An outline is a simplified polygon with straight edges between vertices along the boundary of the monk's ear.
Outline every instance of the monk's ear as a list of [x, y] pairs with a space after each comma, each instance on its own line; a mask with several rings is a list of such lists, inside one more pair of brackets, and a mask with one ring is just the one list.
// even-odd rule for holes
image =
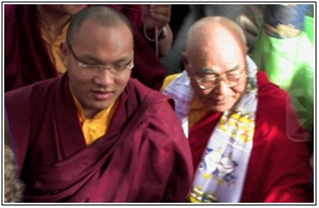
[[247, 55], [249, 51], [249, 47], [246, 46], [245, 48], [246, 50], [245, 51], [246, 55]]
[[188, 58], [186, 52], [183, 52], [182, 55], [182, 60], [184, 67], [188, 73], [188, 70], [189, 66], [188, 68], [189, 63]]
[[66, 42], [62, 42], [60, 46], [60, 48], [63, 60], [64, 65], [67, 66], [68, 64], [68, 60], [67, 56], [68, 50], [68, 46]]
[[188, 64], [188, 60], [186, 52], [182, 52], [182, 61], [185, 68]]

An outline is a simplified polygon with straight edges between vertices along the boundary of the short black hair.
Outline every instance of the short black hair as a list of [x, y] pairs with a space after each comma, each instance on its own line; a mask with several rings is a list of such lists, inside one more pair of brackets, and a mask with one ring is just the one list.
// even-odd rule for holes
[[69, 44], [73, 36], [80, 28], [86, 20], [91, 20], [103, 26], [109, 27], [112, 26], [117, 26], [123, 23], [128, 26], [131, 32], [133, 38], [133, 31], [131, 23], [127, 18], [126, 16], [112, 8], [105, 6], [90, 6], [83, 9], [77, 13], [72, 17], [68, 28], [66, 40]]

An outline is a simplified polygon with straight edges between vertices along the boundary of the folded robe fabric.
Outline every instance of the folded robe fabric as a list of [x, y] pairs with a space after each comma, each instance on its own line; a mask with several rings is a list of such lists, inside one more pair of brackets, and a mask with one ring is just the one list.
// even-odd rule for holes
[[11, 135], [19, 169], [19, 175], [26, 185], [23, 201], [28, 202], [184, 202], [188, 195], [191, 184], [193, 168], [192, 168], [190, 148], [181, 127], [168, 98], [144, 86], [135, 80], [130, 80], [121, 97], [107, 134], [87, 147], [77, 115], [77, 111], [70, 91], [66, 74], [61, 79], [57, 78], [41, 82], [6, 93], [6, 111], [11, 131]]

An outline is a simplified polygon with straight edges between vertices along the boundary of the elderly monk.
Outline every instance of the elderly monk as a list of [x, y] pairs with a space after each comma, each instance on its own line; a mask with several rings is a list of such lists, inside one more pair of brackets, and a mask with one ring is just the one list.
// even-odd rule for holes
[[190, 144], [195, 174], [192, 189], [189, 199], [192, 202], [305, 202], [307, 189], [310, 184], [311, 172], [309, 164], [309, 155], [305, 143], [305, 134], [293, 109], [288, 94], [270, 82], [264, 72], [256, 72], [256, 66], [246, 54], [247, 48], [244, 34], [240, 27], [230, 20], [222, 17], [207, 17], [196, 22], [188, 32], [186, 50], [182, 55], [185, 71], [178, 75], [173, 75], [165, 80], [164, 94], [172, 97], [176, 104], [176, 111]]
[[150, 89], [130, 77], [134, 65], [133, 34], [130, 22], [123, 15], [108, 7], [88, 7], [76, 14], [70, 22], [66, 42], [62, 48], [64, 62], [68, 69], [62, 78], [55, 78], [5, 93], [5, 104], [7, 120], [6, 132], [11, 138], [6, 138], [7, 143], [11, 145], [16, 153], [19, 170], [19, 176], [25, 184], [25, 192], [22, 201], [31, 202], [184, 202], [190, 190], [193, 171], [190, 150], [182, 129], [171, 105], [171, 101], [160, 93]]
[[[5, 92], [15, 89], [40, 81], [63, 75], [66, 71], [66, 67], [63, 62], [60, 45], [66, 39], [66, 33], [71, 17], [76, 13], [89, 5], [5, 5]], [[155, 28], [157, 28], [158, 36], [158, 52], [160, 56], [163, 56], [170, 50], [172, 42], [172, 34], [168, 23], [170, 20], [170, 5], [100, 5], [114, 8], [127, 16], [132, 23], [134, 35], [134, 41], [135, 67], [131, 74], [132, 77], [137, 79], [150, 88], [158, 90], [161, 88], [165, 75], [165, 70], [156, 54], [155, 45]]]

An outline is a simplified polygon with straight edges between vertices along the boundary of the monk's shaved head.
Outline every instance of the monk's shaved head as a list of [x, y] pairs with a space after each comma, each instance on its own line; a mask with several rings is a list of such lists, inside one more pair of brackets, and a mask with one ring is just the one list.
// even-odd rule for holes
[[[112, 8], [103, 6], [91, 6], [84, 9], [83, 9], [74, 15], [73, 16], [71, 20], [69, 25], [66, 39], [68, 43], [70, 43], [73, 37], [77, 35], [82, 25], [87, 21], [92, 21], [106, 27], [113, 27], [117, 26], [121, 24], [125, 24], [130, 29], [132, 37], [133, 37], [133, 31], [131, 23], [127, 18], [126, 16], [121, 13], [118, 12]], [[86, 31], [89, 32], [91, 31]]]
[[187, 37], [186, 47], [186, 51], [192, 48], [202, 47], [204, 45], [208, 43], [212, 44], [216, 44], [221, 46], [224, 44], [230, 43], [229, 40], [234, 40], [246, 51], [246, 40], [245, 35], [242, 29], [234, 22], [224, 17], [215, 16], [213, 17], [207, 17], [202, 19], [198, 21], [189, 29]]

